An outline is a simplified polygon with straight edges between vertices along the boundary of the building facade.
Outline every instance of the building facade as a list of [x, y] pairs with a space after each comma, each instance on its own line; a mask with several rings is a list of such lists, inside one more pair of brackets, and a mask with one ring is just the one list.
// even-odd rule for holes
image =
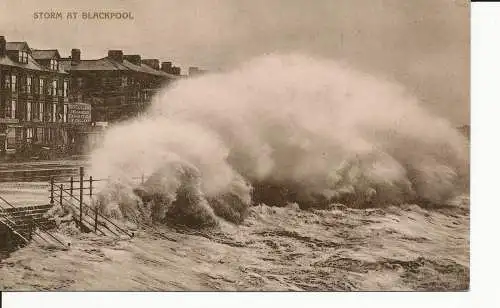
[[17, 156], [34, 155], [42, 148], [49, 149], [64, 149], [71, 145], [71, 141], [68, 132], [67, 113], [69, 101], [70, 75], [62, 69], [59, 62], [60, 58], [58, 50], [32, 50], [26, 42], [6, 42], [5, 37], [0, 36], [0, 156], [5, 156], [12, 153]]
[[[107, 125], [128, 119], [144, 112], [155, 94], [165, 86], [182, 77], [180, 67], [173, 66], [171, 62], [161, 62], [157, 59], [142, 59], [140, 55], [128, 55], [119, 50], [109, 50], [106, 57], [93, 60], [83, 60], [79, 49], [72, 49], [70, 57], [62, 58], [56, 49], [43, 50], [31, 48], [26, 42], [7, 42], [4, 36], [0, 36], [0, 157], [33, 157], [44, 151], [57, 152], [63, 154], [87, 152], [90, 145], [98, 143], [96, 137], [101, 134]], [[205, 72], [193, 67], [188, 71], [194, 76]]]
[[145, 110], [153, 95], [163, 87], [179, 77], [180, 69], [171, 66], [171, 62], [164, 62], [161, 67], [158, 59], [141, 59], [141, 55], [124, 55], [121, 50], [110, 50], [107, 57], [94, 60], [82, 60], [80, 50], [73, 49], [69, 58], [65, 58], [61, 62], [63, 69], [70, 74], [71, 85], [69, 94], [71, 101], [89, 104], [92, 106], [92, 122], [98, 122], [113, 123], [128, 119], [141, 113]]

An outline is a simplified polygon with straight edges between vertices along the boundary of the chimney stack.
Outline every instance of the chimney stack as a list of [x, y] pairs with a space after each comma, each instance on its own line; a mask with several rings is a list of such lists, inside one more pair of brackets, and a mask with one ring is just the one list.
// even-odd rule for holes
[[172, 73], [172, 62], [162, 62], [161, 65], [161, 70], [167, 73]]
[[188, 75], [190, 76], [192, 75], [196, 75], [201, 73], [200, 69], [197, 67], [189, 67], [188, 71]]
[[6, 55], [6, 41], [4, 36], [0, 36], [0, 57], [2, 57]]
[[80, 63], [81, 57], [81, 53], [80, 49], [72, 49], [71, 52], [71, 65], [78, 65]]
[[126, 60], [136, 65], [140, 66], [141, 64], [141, 56], [139, 55], [127, 55], [123, 56], [125, 60]]
[[122, 63], [123, 61], [123, 51], [121, 50], [109, 50], [108, 53], [108, 58], [109, 58], [117, 62]]
[[142, 62], [143, 64], [147, 65], [152, 68], [156, 70], [159, 70], [160, 68], [160, 63], [158, 59], [143, 59]]

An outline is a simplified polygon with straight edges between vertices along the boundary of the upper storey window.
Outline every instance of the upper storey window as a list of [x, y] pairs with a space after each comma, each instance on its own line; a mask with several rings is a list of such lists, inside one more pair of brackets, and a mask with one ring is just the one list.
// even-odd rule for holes
[[53, 70], [58, 70], [58, 61], [55, 59], [51, 59], [50, 62], [50, 69]]
[[19, 62], [22, 63], [28, 63], [28, 52], [26, 51], [19, 51]]

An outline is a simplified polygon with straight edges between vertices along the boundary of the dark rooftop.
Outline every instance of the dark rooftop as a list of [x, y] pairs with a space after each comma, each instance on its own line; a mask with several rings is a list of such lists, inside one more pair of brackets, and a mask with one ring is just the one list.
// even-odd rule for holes
[[71, 58], [62, 58], [60, 61], [60, 66], [63, 70], [68, 71], [72, 70], [77, 71], [90, 71], [94, 70], [99, 71], [132, 71], [154, 75], [159, 76], [173, 78], [178, 78], [178, 76], [172, 75], [159, 70], [156, 70], [145, 64], [136, 65], [132, 63], [125, 59], [120, 63], [111, 59], [107, 57], [102, 59], [90, 60], [82, 60], [76, 65], [71, 65]]
[[98, 70], [102, 71], [121, 70], [128, 70], [128, 68], [121, 64], [117, 62], [113, 61], [108, 58], [105, 58], [93, 60], [82, 60], [76, 65], [71, 66], [71, 59], [65, 58], [60, 60], [60, 66], [66, 71], [74, 70], [79, 71], [85, 71]]
[[60, 56], [58, 50], [54, 49], [46, 50], [42, 50], [32, 49], [32, 55], [34, 59], [39, 60], [43, 60], [56, 58], [60, 58]]
[[10, 51], [11, 50], [18, 50], [29, 49], [27, 42], [7, 42], [6, 45], [6, 49]]
[[[3, 65], [17, 67], [31, 70], [42, 71], [50, 71], [42, 66], [36, 62], [34, 58], [30, 55], [28, 55], [28, 63], [21, 63], [14, 61], [7, 56], [1, 57], [0, 58], [0, 65]], [[64, 73], [66, 72], [62, 72], [60, 73]]]

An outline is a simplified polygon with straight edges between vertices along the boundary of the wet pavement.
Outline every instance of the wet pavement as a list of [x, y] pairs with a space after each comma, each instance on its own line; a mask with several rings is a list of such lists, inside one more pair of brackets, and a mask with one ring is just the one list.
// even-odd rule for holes
[[67, 160], [47, 161], [13, 162], [0, 162], [0, 195], [15, 206], [27, 206], [44, 204], [48, 204], [49, 196], [50, 180], [52, 176], [56, 181], [61, 180], [66, 180], [71, 176], [78, 176], [80, 166], [87, 167], [88, 165], [87, 161], [83, 159], [65, 159]]
[[83, 159], [73, 160], [67, 159], [69, 160], [47, 161], [15, 162], [4, 162], [0, 163], [0, 182], [31, 182], [50, 181], [50, 177], [61, 178], [65, 178], [78, 175], [79, 169], [81, 166], [85, 167], [89, 164]]

